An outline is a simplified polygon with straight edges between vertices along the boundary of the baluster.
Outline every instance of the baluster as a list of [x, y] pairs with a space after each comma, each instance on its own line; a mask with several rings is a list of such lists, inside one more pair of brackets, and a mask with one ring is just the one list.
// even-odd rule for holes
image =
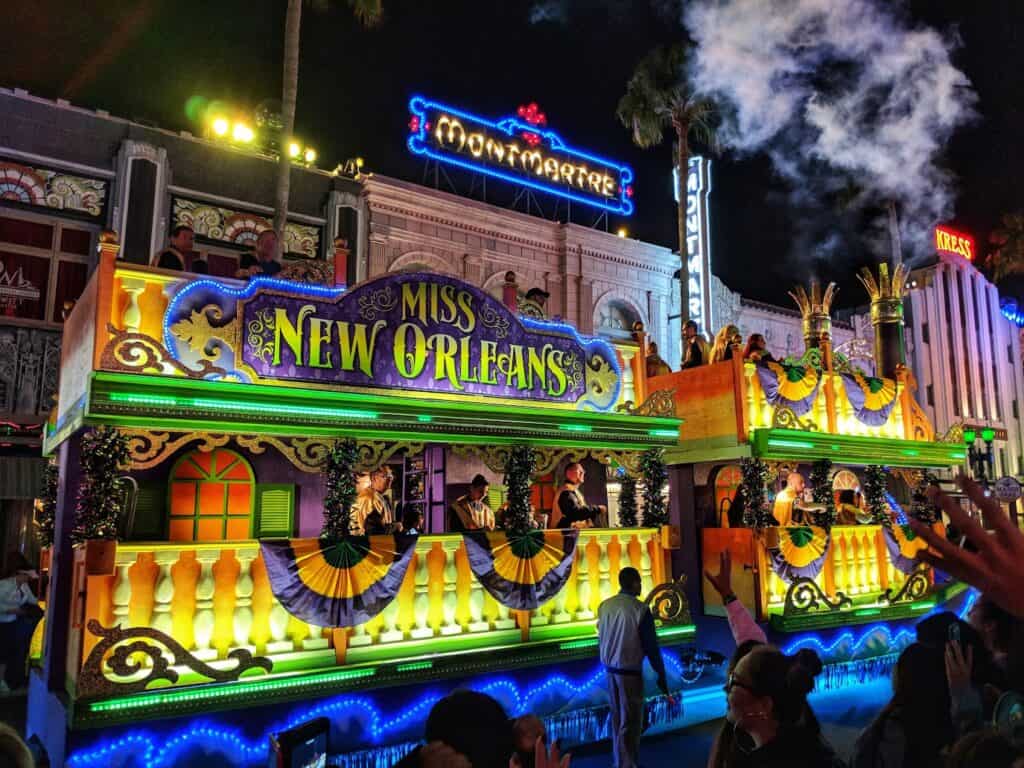
[[212, 644], [215, 622], [213, 607], [213, 597], [215, 590], [215, 582], [211, 568], [221, 555], [217, 550], [201, 549], [196, 552], [196, 557], [200, 564], [200, 575], [195, 588], [196, 607], [193, 622], [195, 645], [194, 656], [205, 661], [215, 659], [218, 654]]
[[514, 629], [516, 625], [515, 620], [510, 617], [510, 609], [499, 601], [496, 600], [497, 608], [497, 617], [494, 623], [495, 629], [505, 630]]
[[638, 537], [641, 552], [640, 567], [642, 586], [645, 595], [649, 594], [653, 589], [652, 561], [649, 552], [648, 541], [642, 540]]
[[434, 633], [429, 624], [429, 573], [427, 561], [427, 556], [432, 545], [427, 543], [422, 551], [416, 551], [416, 564], [415, 587], [413, 606], [415, 626], [411, 631], [411, 637], [415, 639], [422, 639], [432, 637]]
[[847, 594], [852, 597], [857, 594], [856, 565], [856, 560], [857, 554], [855, 538], [853, 534], [848, 534], [845, 541], [846, 547]]
[[288, 636], [289, 614], [275, 598], [269, 612], [269, 629], [272, 641], [267, 644], [267, 653], [270, 655], [294, 651], [294, 644]]
[[566, 609], [569, 592], [568, 582], [556, 595], [553, 600], [553, 609], [550, 615], [550, 621], [557, 624], [567, 622], [571, 620], [571, 616]]
[[[329, 642], [327, 638], [323, 636], [323, 628], [316, 625], [308, 624], [309, 634], [303, 641], [303, 650], [319, 650], [328, 648]], [[351, 638], [349, 644], [352, 645]]]
[[868, 593], [877, 591], [877, 587], [874, 564], [874, 549], [873, 534], [869, 536], [868, 532], [860, 532], [861, 553], [862, 581], [864, 588], [864, 592]]
[[135, 278], [123, 278], [122, 283], [122, 289], [129, 296], [122, 317], [122, 322], [126, 331], [137, 333], [140, 328], [142, 316], [138, 301], [139, 296], [145, 289], [145, 281]]
[[114, 627], [119, 625], [125, 630], [130, 626], [129, 615], [129, 608], [131, 597], [131, 585], [128, 572], [133, 562], [117, 563], [114, 587], [112, 591], [112, 600], [113, 604], [112, 611]]
[[475, 576], [470, 575], [470, 592], [468, 602], [470, 617], [469, 632], [481, 632], [490, 630], [490, 624], [484, 616], [484, 609], [485, 599], [484, 590], [482, 586]]
[[160, 549], [156, 552], [154, 558], [158, 571], [154, 592], [154, 600], [153, 615], [150, 623], [151, 627], [170, 636], [172, 635], [171, 603], [174, 595], [174, 584], [171, 575], [171, 566], [177, 561], [179, 553], [175, 550]]
[[611, 596], [609, 546], [611, 539], [610, 535], [605, 534], [596, 536], [600, 548], [599, 567], [599, 593], [601, 602]]
[[456, 621], [458, 598], [457, 597], [457, 569], [455, 563], [455, 555], [461, 545], [461, 540], [443, 539], [442, 546], [445, 558], [445, 563], [443, 571], [444, 585], [442, 604], [442, 610], [444, 623], [441, 629], [441, 635], [446, 636], [460, 634], [463, 630], [462, 626]]
[[590, 620], [594, 618], [594, 614], [591, 608], [591, 587], [589, 571], [589, 562], [587, 554], [587, 546], [588, 542], [584, 542], [581, 535], [580, 543], [584, 545], [580, 547], [580, 557], [577, 574], [577, 592], [578, 602], [576, 614], [576, 620]]
[[254, 648], [249, 643], [250, 633], [253, 622], [252, 601], [254, 586], [251, 574], [251, 565], [258, 555], [258, 551], [254, 548], [240, 548], [234, 553], [239, 565], [239, 570], [235, 586], [236, 597], [233, 618], [233, 635], [236, 647]]

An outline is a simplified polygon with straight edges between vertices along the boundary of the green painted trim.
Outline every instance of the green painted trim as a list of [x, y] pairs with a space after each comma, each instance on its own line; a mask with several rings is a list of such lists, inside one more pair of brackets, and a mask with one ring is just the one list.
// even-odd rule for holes
[[507, 405], [481, 400], [462, 402], [359, 393], [101, 372], [93, 374], [86, 422], [178, 431], [214, 431], [285, 435], [352, 436], [424, 441], [456, 443], [477, 442], [481, 436], [498, 445], [525, 442], [552, 446], [577, 447], [583, 438], [589, 447], [617, 450], [642, 450], [655, 445], [675, 446], [681, 421], [675, 418], [631, 416], [627, 414], [561, 410], [525, 404]]
[[821, 458], [829, 458], [838, 463], [850, 465], [880, 464], [899, 467], [947, 467], [961, 464], [966, 458], [965, 448], [958, 444], [902, 440], [889, 438], [867, 437], [781, 429], [758, 429], [753, 432], [751, 442], [754, 454], [764, 459], [810, 461]]
[[[257, 703], [262, 705], [304, 700], [343, 692], [373, 689], [424, 682], [433, 683], [448, 678], [544, 665], [596, 657], [598, 650], [594, 624], [575, 625], [578, 640], [555, 639], [486, 647], [458, 652], [448, 651], [450, 638], [446, 638], [446, 653], [430, 652], [438, 643], [427, 640], [415, 642], [417, 649], [406, 647], [407, 651], [421, 651], [387, 661], [349, 664], [344, 667], [264, 676], [257, 674], [232, 683], [200, 683], [186, 687], [170, 687], [98, 701], [73, 701], [74, 728], [105, 727], [121, 723], [224, 710], [240, 710]], [[662, 645], [671, 646], [692, 642], [696, 635], [695, 625], [658, 627], [657, 633]], [[510, 637], [520, 635], [517, 629], [508, 631]], [[327, 658], [318, 651], [316, 658]]]
[[711, 461], [725, 461], [736, 460], [751, 456], [751, 448], [749, 444], [738, 444], [735, 434], [703, 439], [683, 440], [678, 445], [665, 450], [665, 460], [668, 465], [697, 463]]

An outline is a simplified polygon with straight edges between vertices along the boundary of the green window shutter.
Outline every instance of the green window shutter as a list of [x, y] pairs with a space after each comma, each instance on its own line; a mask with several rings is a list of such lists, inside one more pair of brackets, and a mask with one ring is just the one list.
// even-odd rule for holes
[[293, 535], [294, 523], [295, 485], [290, 484], [256, 484], [256, 512], [255, 537], [260, 538], [286, 538]]
[[488, 491], [487, 498], [487, 503], [492, 511], [497, 511], [505, 501], [507, 494], [507, 489], [505, 485], [491, 484]]
[[143, 481], [139, 483], [135, 506], [134, 524], [127, 534], [128, 540], [146, 540], [155, 541], [164, 540], [166, 533], [166, 521], [167, 487], [164, 482]]

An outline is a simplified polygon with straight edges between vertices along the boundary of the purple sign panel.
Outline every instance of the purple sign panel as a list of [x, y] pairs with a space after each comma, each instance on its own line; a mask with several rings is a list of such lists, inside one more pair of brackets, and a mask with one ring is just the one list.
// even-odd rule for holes
[[615, 405], [620, 385], [620, 372], [613, 349], [604, 340], [581, 338], [571, 326], [520, 317], [483, 291], [450, 277], [433, 274], [395, 274], [372, 280], [336, 297], [322, 292], [304, 292], [302, 285], [282, 292], [280, 282], [238, 295], [236, 367], [252, 373], [255, 380], [270, 379], [550, 402], [605, 411]]

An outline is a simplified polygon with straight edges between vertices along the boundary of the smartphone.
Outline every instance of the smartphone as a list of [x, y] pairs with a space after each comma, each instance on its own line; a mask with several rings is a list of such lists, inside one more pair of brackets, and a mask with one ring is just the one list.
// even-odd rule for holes
[[947, 632], [947, 637], [950, 642], [954, 642], [958, 645], [961, 645], [961, 633], [959, 624], [954, 622], [949, 625]]

